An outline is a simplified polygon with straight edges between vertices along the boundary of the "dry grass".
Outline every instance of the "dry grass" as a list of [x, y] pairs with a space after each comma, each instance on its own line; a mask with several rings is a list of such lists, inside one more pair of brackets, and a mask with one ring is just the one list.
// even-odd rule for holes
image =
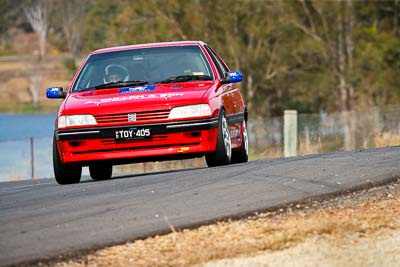
[[255, 153], [253, 152], [251, 146], [250, 148], [250, 154], [249, 156], [250, 160], [266, 159], [271, 158], [278, 158], [283, 157], [283, 148], [281, 147], [272, 147], [265, 150], [261, 152]]
[[8, 62], [0, 62], [0, 72], [13, 71], [20, 71], [26, 68], [26, 62], [20, 61], [12, 61]]
[[268, 266], [291, 267], [312, 267], [316, 266], [333, 267], [341, 266], [345, 267], [372, 266], [399, 266], [400, 260], [400, 230], [384, 229], [367, 235], [351, 234], [341, 237], [336, 237], [328, 236], [307, 238], [305, 242], [290, 248], [278, 251], [268, 251], [258, 255], [250, 257], [241, 257], [212, 261], [202, 265], [205, 267], [264, 267]]
[[[305, 138], [301, 138], [298, 143], [297, 156], [305, 155], [325, 153], [340, 151], [344, 151], [344, 145], [340, 142], [335, 143], [329, 142], [324, 142], [320, 140], [314, 143], [307, 142]], [[380, 132], [375, 129], [373, 136], [373, 142], [371, 146], [365, 145], [360, 147], [356, 146], [352, 149], [369, 148], [373, 147], [400, 146], [400, 134], [392, 132]], [[274, 147], [266, 150], [258, 154], [251, 155], [252, 160], [258, 159], [271, 158], [283, 157], [283, 147]], [[368, 141], [369, 137], [363, 137], [363, 141]]]
[[374, 137], [375, 146], [377, 147], [394, 146], [399, 146], [400, 144], [400, 135], [390, 132], [385, 132], [381, 133], [376, 133]]
[[322, 146], [321, 142], [310, 144], [308, 141], [307, 143], [304, 138], [299, 141], [298, 151], [298, 155], [302, 155], [317, 154], [322, 153]]
[[390, 193], [385, 199], [377, 200], [373, 199], [355, 204], [355, 203], [327, 207], [323, 209], [315, 209], [311, 207], [305, 207], [298, 205], [288, 209], [286, 214], [283, 210], [276, 212], [264, 213], [246, 220], [223, 222], [208, 226], [204, 226], [193, 230], [185, 230], [162, 236], [151, 237], [145, 240], [139, 240], [123, 245], [115, 246], [99, 250], [80, 259], [55, 264], [55, 266], [184, 266], [200, 264], [219, 259], [226, 259], [241, 256], [252, 256], [269, 251], [276, 251], [292, 247], [312, 237], [327, 237], [337, 239], [344, 238], [349, 235], [363, 236], [372, 234], [384, 229], [400, 229], [400, 193], [394, 198]]

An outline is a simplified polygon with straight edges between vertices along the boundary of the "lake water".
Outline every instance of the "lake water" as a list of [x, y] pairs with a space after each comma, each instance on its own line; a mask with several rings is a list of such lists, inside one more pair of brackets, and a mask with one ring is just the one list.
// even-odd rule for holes
[[0, 114], [0, 142], [6, 141], [28, 139], [31, 137], [35, 138], [46, 137], [52, 137], [54, 129], [54, 125], [57, 114], [55, 113], [53, 114]]
[[52, 138], [54, 130], [54, 124], [57, 113], [51, 114], [0, 114], [0, 182], [5, 181], [27, 179], [31, 179], [31, 149], [30, 138], [33, 138], [34, 158], [34, 178], [53, 177], [52, 160]]

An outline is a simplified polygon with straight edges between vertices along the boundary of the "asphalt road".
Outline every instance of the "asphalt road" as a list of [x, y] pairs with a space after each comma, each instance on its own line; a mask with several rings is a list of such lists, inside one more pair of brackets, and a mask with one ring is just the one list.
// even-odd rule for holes
[[204, 168], [116, 177], [108, 181], [95, 182], [88, 179], [79, 184], [62, 186], [58, 185], [51, 178], [32, 181], [0, 183], [0, 265], [16, 264], [21, 262], [55, 256], [83, 249], [95, 248], [127, 241], [151, 235], [170, 231], [169, 222], [176, 228], [189, 227], [212, 222], [219, 219], [240, 217], [256, 211], [265, 211], [284, 204], [341, 192], [370, 185], [383, 183], [400, 177], [400, 147], [386, 148], [282, 159], [254, 161], [244, 164], [213, 168]]

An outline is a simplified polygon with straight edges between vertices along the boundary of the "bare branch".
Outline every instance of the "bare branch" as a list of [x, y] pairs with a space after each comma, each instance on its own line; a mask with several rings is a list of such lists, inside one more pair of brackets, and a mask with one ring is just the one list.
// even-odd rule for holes
[[280, 40], [278, 39], [276, 39], [271, 48], [270, 51], [268, 63], [264, 77], [265, 80], [270, 80], [274, 78], [277, 74], [277, 71], [273, 69], [273, 66], [272, 66], [275, 61], [275, 57], [277, 49], [278, 44], [280, 44]]
[[81, 44], [80, 32], [81, 20], [86, 10], [87, 5], [85, 0], [84, 2], [73, 0], [63, 1], [64, 9], [61, 15], [63, 32], [64, 32], [66, 38], [69, 51], [73, 57], [76, 57], [80, 48]]
[[311, 37], [315, 40], [325, 45], [325, 41], [317, 34], [305, 26], [293, 20], [290, 22], [299, 29], [303, 31], [303, 32]]
[[320, 5], [316, 4], [318, 5], [314, 5], [314, 8], [319, 17], [319, 18], [321, 21], [322, 26], [323, 30], [323, 32], [327, 37], [327, 35], [329, 32], [328, 24], [322, 11]]
[[170, 16], [159, 9], [156, 10], [156, 11], [158, 15], [165, 19], [173, 25], [178, 34], [183, 40], [187, 40], [188, 39], [186, 35], [184, 33], [179, 23], [171, 16]]
[[303, 9], [306, 15], [311, 26], [311, 31], [315, 33], [316, 31], [315, 24], [313, 19], [307, 6], [306, 5], [305, 1], [303, 0], [299, 1], [301, 2]]
[[46, 37], [48, 29], [49, 24], [48, 13], [48, 4], [46, 0], [35, 0], [32, 5], [28, 7], [24, 6], [23, 9], [28, 21], [32, 27], [33, 30], [38, 33], [39, 37], [39, 59], [40, 61], [44, 59], [45, 51]]

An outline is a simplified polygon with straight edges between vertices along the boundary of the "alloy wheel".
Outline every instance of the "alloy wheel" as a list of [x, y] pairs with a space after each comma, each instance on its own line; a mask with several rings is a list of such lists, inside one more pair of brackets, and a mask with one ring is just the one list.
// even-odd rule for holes
[[232, 151], [231, 146], [231, 141], [229, 129], [225, 116], [224, 118], [223, 116], [222, 121], [222, 128], [224, 144], [227, 156], [230, 160]]

